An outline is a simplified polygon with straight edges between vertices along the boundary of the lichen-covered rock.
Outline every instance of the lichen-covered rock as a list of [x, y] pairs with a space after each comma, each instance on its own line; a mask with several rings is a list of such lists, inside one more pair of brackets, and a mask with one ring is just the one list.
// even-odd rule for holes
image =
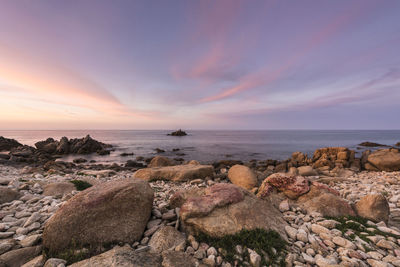
[[378, 170], [383, 171], [399, 171], [400, 169], [400, 153], [398, 149], [381, 149], [383, 150], [378, 150], [371, 153], [367, 156], [366, 161], [364, 165], [365, 169], [374, 171]]
[[138, 170], [134, 173], [133, 177], [149, 181], [158, 180], [162, 179], [174, 181], [184, 181], [198, 179], [204, 179], [207, 177], [211, 177], [214, 173], [214, 168], [210, 165], [205, 165], [185, 164], [187, 165], [168, 166], [164, 167], [146, 168]]
[[272, 229], [280, 233], [282, 237], [287, 238], [283, 227], [287, 224], [283, 219], [281, 214], [270, 202], [259, 199], [252, 194], [236, 185], [223, 183], [216, 184], [208, 188], [203, 189], [199, 197], [198, 191], [196, 196], [188, 196], [180, 210], [180, 217], [184, 230], [191, 234], [197, 234], [201, 232], [216, 237], [220, 237], [229, 234], [233, 234], [238, 232], [243, 229], [250, 229], [260, 228], [268, 230]]
[[386, 199], [383, 195], [379, 194], [372, 194], [363, 197], [356, 203], [355, 208], [357, 215], [368, 219], [372, 221], [377, 222], [384, 221], [386, 224], [388, 221], [390, 212], [389, 205]]
[[263, 183], [264, 185], [262, 190], [258, 190], [260, 195], [266, 195], [265, 190], [269, 191], [271, 190], [269, 186], [271, 186], [279, 191], [284, 193], [287, 197], [291, 199], [295, 199], [302, 195], [306, 193], [310, 190], [309, 181], [302, 176], [297, 176], [280, 173], [275, 173], [266, 178]]
[[79, 193], [65, 203], [49, 220], [45, 226], [43, 234], [43, 246], [52, 253], [56, 254], [74, 246], [88, 246], [94, 249], [105, 244], [120, 242], [132, 243], [140, 239], [150, 216], [153, 202], [153, 191], [147, 182], [137, 179], [114, 181], [96, 185]]
[[249, 167], [242, 165], [234, 165], [229, 169], [228, 173], [228, 177], [230, 181], [234, 184], [243, 188], [249, 190], [257, 186], [257, 179], [256, 175]]

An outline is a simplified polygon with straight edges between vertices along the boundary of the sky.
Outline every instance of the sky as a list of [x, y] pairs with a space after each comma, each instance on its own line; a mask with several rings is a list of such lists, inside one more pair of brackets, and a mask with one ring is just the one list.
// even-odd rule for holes
[[282, 129], [400, 129], [400, 0], [338, 0], [332, 1], [310, 0], [295, 1], [283, 0], [212, 0], [151, 1], [117, 0], [113, 1], [65, 0], [0, 0], [0, 129]]

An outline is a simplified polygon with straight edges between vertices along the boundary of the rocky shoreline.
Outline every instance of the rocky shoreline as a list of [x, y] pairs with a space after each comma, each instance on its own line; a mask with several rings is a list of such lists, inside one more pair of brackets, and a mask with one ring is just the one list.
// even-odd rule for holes
[[[316, 150], [312, 158], [297, 151], [286, 161], [271, 160], [243, 162], [224, 160], [207, 166], [195, 161], [181, 163], [159, 156], [139, 162], [133, 161], [122, 166], [117, 164], [105, 165], [60, 162], [55, 160], [61, 151], [94, 152], [113, 149], [107, 145], [87, 137], [79, 140], [47, 140], [32, 150], [11, 141], [9, 159], [3, 156], [0, 168], [0, 266], [225, 266], [400, 266], [400, 152], [393, 148], [364, 152], [361, 158], [356, 158], [354, 152], [346, 148], [323, 148]], [[33, 152], [27, 156], [16, 153], [26, 150]], [[61, 143], [68, 144], [68, 149], [60, 150]], [[32, 160], [11, 160], [13, 156]]]

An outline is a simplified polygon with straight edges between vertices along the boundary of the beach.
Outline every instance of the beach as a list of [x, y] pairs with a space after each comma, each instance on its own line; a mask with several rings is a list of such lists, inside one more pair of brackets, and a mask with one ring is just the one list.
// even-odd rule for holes
[[[378, 147], [370, 142], [363, 145], [375, 146], [373, 151], [366, 149], [359, 158], [355, 151], [345, 147], [319, 148], [311, 155], [295, 152], [286, 160], [258, 160], [242, 161], [225, 158], [208, 164], [192, 160], [177, 161], [156, 152], [152, 157], [129, 161], [123, 164], [90, 162], [85, 159], [87, 155], [107, 155], [114, 147], [87, 136], [83, 138], [47, 139], [37, 143], [35, 147], [23, 146], [16, 140], [4, 139], [3, 146], [13, 146], [10, 152], [3, 152], [0, 168], [1, 199], [0, 224], [0, 262], [10, 266], [41, 266], [46, 263], [79, 266], [108, 266], [116, 260], [127, 266], [222, 266], [336, 266], [400, 266], [400, 260], [400, 170], [399, 152], [397, 148]], [[250, 240], [238, 242], [231, 253], [218, 240], [234, 233], [249, 234], [258, 229], [273, 231], [260, 234], [271, 238], [272, 232], [279, 235], [272, 245], [264, 245], [263, 249], [251, 246]], [[68, 154], [73, 154], [75, 162], [61, 161]], [[71, 251], [71, 239], [79, 245], [74, 244]]]

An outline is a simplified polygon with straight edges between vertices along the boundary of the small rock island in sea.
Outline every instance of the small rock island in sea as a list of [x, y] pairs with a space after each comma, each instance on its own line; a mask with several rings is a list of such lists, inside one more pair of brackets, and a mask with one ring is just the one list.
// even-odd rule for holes
[[180, 128], [179, 130], [168, 134], [170, 136], [186, 136], [187, 134], [186, 132], [181, 130]]

